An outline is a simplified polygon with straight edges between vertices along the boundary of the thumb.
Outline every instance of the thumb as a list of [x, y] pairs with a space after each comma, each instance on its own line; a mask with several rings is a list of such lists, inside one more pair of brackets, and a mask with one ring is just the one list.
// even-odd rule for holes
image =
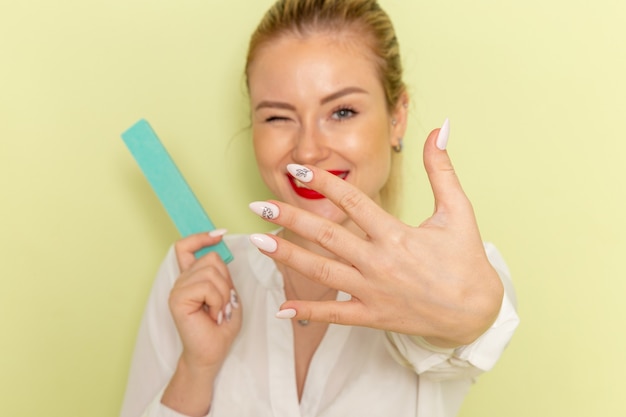
[[465, 206], [468, 202], [455, 171], [446, 149], [449, 133], [449, 121], [447, 118], [441, 128], [433, 130], [429, 135], [425, 143], [423, 155], [424, 166], [428, 176], [434, 196], [436, 212], [449, 212], [461, 207]]
[[226, 229], [217, 229], [207, 233], [197, 233], [189, 235], [179, 240], [175, 245], [175, 249], [180, 271], [184, 271], [190, 268], [192, 264], [196, 261], [196, 257], [195, 253], [206, 247], [214, 245], [218, 243], [222, 240], [222, 236], [227, 233]]

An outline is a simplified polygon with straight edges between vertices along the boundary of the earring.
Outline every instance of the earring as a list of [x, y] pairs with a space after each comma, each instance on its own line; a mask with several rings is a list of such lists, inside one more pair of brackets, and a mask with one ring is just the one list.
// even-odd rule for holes
[[398, 140], [398, 144], [392, 147], [392, 148], [396, 153], [400, 153], [402, 151], [403, 147], [403, 138], [399, 138]]
[[397, 122], [396, 119], [392, 119], [391, 124], [392, 122], [392, 126], [396, 126]]

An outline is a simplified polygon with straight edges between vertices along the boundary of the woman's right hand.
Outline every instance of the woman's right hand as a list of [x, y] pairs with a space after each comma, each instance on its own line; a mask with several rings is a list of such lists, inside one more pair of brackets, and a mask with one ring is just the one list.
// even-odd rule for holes
[[217, 373], [228, 352], [232, 343], [241, 327], [242, 311], [227, 266], [216, 252], [210, 252], [196, 260], [194, 253], [204, 247], [214, 245], [220, 241], [223, 231], [215, 231], [211, 234], [205, 233], [191, 235], [178, 241], [174, 246], [179, 266], [181, 272], [170, 294], [169, 306], [183, 344], [181, 359], [187, 367], [198, 370], [212, 370]]
[[211, 252], [196, 260], [194, 253], [204, 247], [216, 244], [221, 240], [222, 233], [215, 231], [210, 234], [205, 233], [192, 235], [182, 239], [175, 244], [175, 250], [180, 270], [180, 274], [171, 291], [169, 299], [169, 306], [183, 345], [183, 349], [176, 370], [164, 392], [160, 402], [166, 406], [180, 413], [190, 416], [205, 416], [208, 412], [211, 404], [214, 380], [241, 326], [242, 312], [228, 269], [217, 253]]

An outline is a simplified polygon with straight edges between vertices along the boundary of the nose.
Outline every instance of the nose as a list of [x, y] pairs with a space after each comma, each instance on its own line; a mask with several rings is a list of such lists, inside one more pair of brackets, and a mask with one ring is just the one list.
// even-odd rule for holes
[[303, 122], [300, 127], [296, 136], [294, 146], [292, 152], [292, 157], [295, 162], [301, 164], [309, 164], [314, 165], [328, 157], [330, 153], [330, 149], [327, 145], [327, 138], [316, 123], [312, 122], [303, 123]]

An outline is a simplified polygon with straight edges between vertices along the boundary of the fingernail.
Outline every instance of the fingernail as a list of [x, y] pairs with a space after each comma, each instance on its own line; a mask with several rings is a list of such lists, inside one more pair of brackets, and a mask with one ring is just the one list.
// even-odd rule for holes
[[227, 233], [227, 229], [216, 229], [209, 232], [209, 236], [214, 237], [218, 237], [223, 236]]
[[288, 164], [287, 167], [288, 172], [295, 178], [304, 183], [310, 182], [313, 178], [313, 174], [311, 170], [301, 165], [297, 164]]
[[274, 204], [262, 201], [256, 201], [258, 202], [253, 202], [249, 204], [249, 208], [256, 214], [265, 219], [271, 220], [277, 218], [279, 214], [279, 208]]
[[283, 319], [290, 319], [296, 316], [296, 310], [294, 309], [283, 309], [285, 310], [281, 310], [276, 313], [276, 318]]
[[234, 289], [231, 289], [230, 294], [230, 302], [235, 309], [239, 308], [239, 302], [237, 294]]
[[277, 247], [277, 241], [264, 234], [252, 234], [250, 237], [250, 241], [258, 248], [266, 252], [272, 253], [276, 251]]
[[222, 324], [223, 320], [223, 312], [220, 310], [218, 314], [217, 320], [217, 324], [220, 325]]
[[232, 307], [230, 303], [229, 303], [225, 306], [224, 310], [224, 314], [227, 322], [230, 322], [232, 318]]
[[450, 129], [449, 126], [449, 120], [450, 119], [446, 118], [440, 130], [437, 138], [436, 143], [437, 148], [441, 150], [445, 150], [447, 145], [449, 134]]

